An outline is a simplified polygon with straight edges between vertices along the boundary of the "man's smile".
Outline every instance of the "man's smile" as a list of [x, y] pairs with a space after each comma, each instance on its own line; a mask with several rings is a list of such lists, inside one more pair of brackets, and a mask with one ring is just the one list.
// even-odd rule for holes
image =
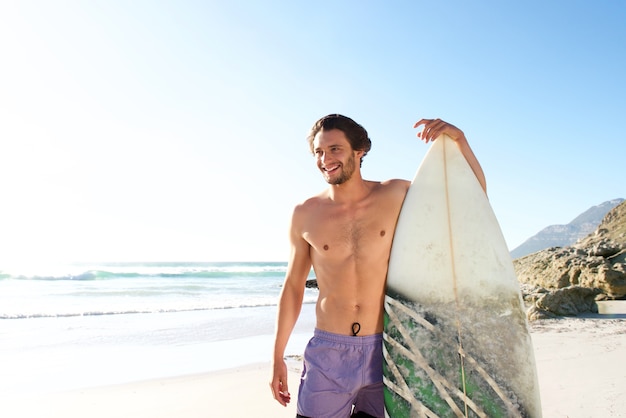
[[330, 173], [331, 173], [336, 170], [340, 167], [340, 164], [337, 164], [329, 166], [324, 166], [323, 169], [325, 172]]

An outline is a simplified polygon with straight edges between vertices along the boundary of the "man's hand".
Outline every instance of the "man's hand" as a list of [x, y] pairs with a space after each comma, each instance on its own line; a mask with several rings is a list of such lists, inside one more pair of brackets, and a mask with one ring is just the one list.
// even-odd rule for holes
[[416, 135], [426, 143], [433, 141], [443, 134], [447, 135], [456, 142], [460, 140], [466, 141], [464, 133], [459, 129], [453, 125], [439, 119], [422, 119], [414, 124], [414, 128], [417, 128], [423, 124], [423, 130]]
[[284, 361], [275, 362], [273, 368], [273, 376], [270, 385], [274, 397], [282, 406], [287, 406], [291, 399], [288, 389], [288, 385], [287, 381], [288, 373], [286, 365]]
[[486, 192], [486, 182], [484, 173], [467, 140], [463, 132], [453, 125], [438, 119], [422, 119], [414, 124], [414, 129], [423, 125], [423, 130], [417, 133], [417, 137], [422, 139], [426, 143], [436, 140], [440, 135], [445, 134], [449, 136], [457, 145], [469, 164], [472, 170], [476, 176], [482, 188]]

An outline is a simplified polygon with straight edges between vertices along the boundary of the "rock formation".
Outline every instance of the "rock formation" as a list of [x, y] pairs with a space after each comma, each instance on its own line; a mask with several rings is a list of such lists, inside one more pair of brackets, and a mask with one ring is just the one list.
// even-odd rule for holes
[[571, 246], [565, 247], [554, 247], [514, 260], [514, 265], [526, 302], [532, 305], [528, 314], [530, 320], [554, 315], [574, 315], [585, 312], [597, 312], [596, 300], [605, 299], [626, 299], [626, 202], [623, 202], [608, 213], [595, 231]]

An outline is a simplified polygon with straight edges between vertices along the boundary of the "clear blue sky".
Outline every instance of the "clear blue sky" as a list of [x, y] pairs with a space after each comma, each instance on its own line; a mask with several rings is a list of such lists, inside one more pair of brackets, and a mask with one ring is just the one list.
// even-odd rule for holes
[[374, 146], [362, 165], [367, 179], [412, 178], [427, 149], [416, 137], [411, 125], [421, 117], [439, 117], [463, 128], [486, 173], [490, 200], [511, 250], [547, 225], [567, 223], [589, 207], [626, 194], [624, 183], [625, 138], [621, 128], [626, 114], [626, 3], [615, 1], [445, 1], [331, 1], [297, 2], [261, 1], [2, 1], [0, 7], [0, 261], [89, 260], [287, 260], [287, 224], [294, 204], [326, 187], [306, 147], [305, 136], [313, 121], [328, 113], [343, 113], [368, 128]]

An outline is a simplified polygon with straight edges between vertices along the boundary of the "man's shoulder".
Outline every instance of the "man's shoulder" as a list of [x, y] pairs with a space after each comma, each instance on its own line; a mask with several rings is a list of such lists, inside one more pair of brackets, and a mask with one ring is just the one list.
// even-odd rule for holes
[[377, 182], [377, 189], [382, 193], [396, 192], [405, 193], [408, 189], [411, 183], [410, 181], [402, 179], [389, 179], [381, 182]]
[[381, 181], [380, 183], [381, 185], [386, 186], [390, 186], [407, 187], [412, 183], [408, 180], [404, 179], [387, 179], [389, 180]]
[[319, 205], [328, 200], [328, 191], [324, 190], [318, 194], [308, 198], [301, 202], [296, 205], [294, 211], [305, 211], [313, 209], [318, 207]]

